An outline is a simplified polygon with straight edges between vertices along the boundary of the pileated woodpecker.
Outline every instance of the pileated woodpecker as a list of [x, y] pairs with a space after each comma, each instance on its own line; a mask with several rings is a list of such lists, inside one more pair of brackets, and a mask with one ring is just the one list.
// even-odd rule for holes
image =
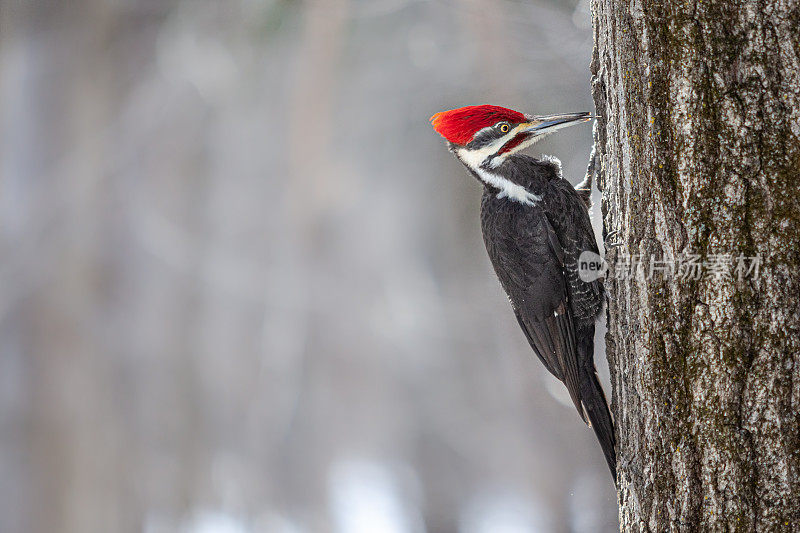
[[591, 120], [593, 116], [586, 112], [540, 116], [528, 115], [499, 106], [481, 105], [460, 108], [435, 114], [431, 119], [434, 129], [448, 141], [449, 149], [484, 186], [481, 208], [481, 223], [485, 245], [498, 278], [509, 298], [519, 323], [530, 345], [548, 371], [564, 383], [581, 418], [586, 422], [587, 417], [599, 441], [612, 474], [616, 480], [615, 440], [613, 422], [604, 393], [598, 379], [593, 359], [595, 322], [601, 312], [604, 294], [602, 282], [598, 279], [584, 281], [579, 274], [578, 259], [583, 252], [599, 253], [589, 216], [592, 163], [585, 180], [575, 188], [561, 176], [560, 161], [550, 158], [542, 160], [518, 153], [544, 136], [562, 128]]

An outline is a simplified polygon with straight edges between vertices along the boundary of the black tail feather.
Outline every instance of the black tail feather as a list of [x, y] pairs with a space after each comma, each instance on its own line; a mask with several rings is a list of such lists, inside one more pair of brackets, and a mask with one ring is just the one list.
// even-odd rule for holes
[[614, 424], [606, 397], [599, 381], [594, 362], [594, 334], [595, 328], [593, 324], [579, 328], [578, 336], [578, 350], [580, 362], [581, 400], [592, 427], [600, 444], [611, 473], [616, 484], [616, 460]]
[[616, 484], [616, 460], [614, 427], [606, 398], [593, 365], [591, 369], [585, 374], [582, 385], [582, 401], [591, 424], [599, 442], [612, 475]]

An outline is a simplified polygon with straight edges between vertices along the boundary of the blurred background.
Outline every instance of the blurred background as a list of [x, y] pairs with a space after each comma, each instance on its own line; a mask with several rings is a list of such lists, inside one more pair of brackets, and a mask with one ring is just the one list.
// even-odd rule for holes
[[[448, 152], [427, 121], [435, 111], [487, 102], [536, 113], [591, 110], [588, 69], [592, 40], [587, 0], [73, 0], [0, 0], [0, 528], [1, 532], [382, 533], [599, 532], [617, 528], [615, 491], [594, 434], [580, 422], [560, 384], [549, 376], [528, 347], [485, 254], [478, 219], [480, 187]], [[528, 150], [557, 155], [573, 184], [583, 176], [592, 138], [589, 125], [565, 130]], [[607, 374], [601, 346], [597, 365]]]

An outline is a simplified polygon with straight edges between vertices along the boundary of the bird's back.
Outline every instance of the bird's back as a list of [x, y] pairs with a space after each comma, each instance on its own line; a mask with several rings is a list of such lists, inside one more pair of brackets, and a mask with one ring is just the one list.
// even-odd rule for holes
[[539, 160], [525, 155], [516, 155], [499, 169], [515, 182], [541, 197], [541, 201], [534, 205], [524, 205], [505, 198], [498, 198], [492, 189], [485, 188], [481, 206], [481, 224], [486, 247], [500, 281], [512, 301], [520, 290], [545, 298], [543, 307], [553, 309], [552, 289], [560, 290], [565, 286], [569, 296], [569, 303], [576, 321], [592, 323], [601, 311], [603, 302], [603, 286], [600, 280], [586, 282], [580, 279], [578, 265], [579, 256], [586, 251], [597, 254], [598, 250], [587, 208], [572, 185], [561, 177], [559, 165], [550, 160]]
[[487, 189], [483, 196], [481, 206], [481, 223], [484, 242], [491, 261], [500, 282], [515, 308], [527, 307], [536, 319], [541, 320], [559, 306], [565, 289], [565, 281], [559, 259], [553, 252], [551, 230], [543, 210], [537, 206], [527, 206], [502, 198], [498, 198], [494, 192]]

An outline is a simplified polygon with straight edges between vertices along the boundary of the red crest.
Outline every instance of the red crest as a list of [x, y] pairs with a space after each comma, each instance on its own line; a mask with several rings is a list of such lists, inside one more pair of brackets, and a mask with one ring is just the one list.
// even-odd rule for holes
[[432, 116], [430, 120], [435, 130], [443, 137], [454, 144], [463, 145], [468, 144], [473, 138], [476, 132], [486, 127], [491, 126], [501, 121], [506, 121], [512, 124], [523, 122], [526, 118], [523, 114], [507, 108], [490, 105], [480, 105], [476, 106], [469, 106], [437, 113]]

